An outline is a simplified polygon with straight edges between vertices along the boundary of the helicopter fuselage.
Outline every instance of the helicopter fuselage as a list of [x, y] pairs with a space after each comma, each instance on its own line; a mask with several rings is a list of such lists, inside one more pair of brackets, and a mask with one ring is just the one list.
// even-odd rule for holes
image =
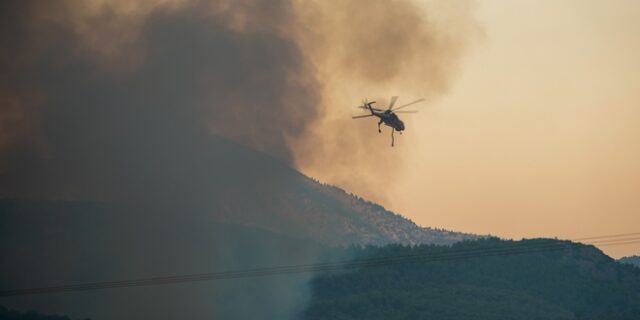
[[372, 109], [372, 114], [380, 118], [380, 123], [384, 123], [383, 124], [392, 128], [397, 131], [403, 131], [405, 128], [404, 124], [395, 113], [389, 112], [381, 112], [373, 111]]
[[[383, 124], [392, 128], [391, 133], [391, 146], [394, 147], [394, 132], [398, 131], [401, 135], [405, 128], [404, 122], [399, 119], [395, 112], [408, 106], [425, 100], [422, 98], [412, 102], [405, 104], [394, 109], [393, 107], [398, 97], [395, 96], [391, 98], [388, 108], [385, 110], [372, 107], [375, 101], [367, 102], [365, 99], [359, 108], [369, 110], [371, 114], [356, 116], [352, 116], [353, 119], [356, 119], [375, 116], [375, 117], [379, 118], [378, 127], [378, 132], [381, 133], [382, 131], [380, 127]], [[413, 113], [418, 112], [413, 110], [403, 110], [398, 113]]]

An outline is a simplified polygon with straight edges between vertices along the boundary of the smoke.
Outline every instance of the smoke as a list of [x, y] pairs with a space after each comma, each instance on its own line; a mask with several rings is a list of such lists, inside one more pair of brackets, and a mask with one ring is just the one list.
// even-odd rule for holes
[[377, 118], [351, 120], [352, 115], [362, 114], [362, 110], [354, 108], [365, 98], [376, 101], [377, 108], [386, 108], [390, 96], [400, 95], [397, 106], [421, 98], [427, 98], [426, 102], [411, 109], [423, 110], [447, 92], [458, 71], [461, 58], [481, 37], [481, 30], [473, 16], [473, 3], [469, 1], [440, 2], [384, 1], [306, 1], [298, 10], [307, 26], [298, 33], [304, 54], [312, 60], [318, 71], [317, 78], [324, 85], [320, 89], [322, 101], [318, 117], [310, 124], [310, 133], [296, 145], [296, 165], [310, 175], [353, 191], [378, 202], [386, 202], [385, 191], [403, 171], [403, 159], [408, 156], [412, 145], [419, 142], [420, 137], [412, 136], [412, 128], [420, 124], [411, 122], [414, 115], [400, 115], [407, 126], [403, 136], [396, 135], [396, 148], [390, 148], [390, 129], [383, 126], [383, 135], [377, 133]]
[[[289, 141], [302, 135], [309, 122], [315, 117], [318, 103], [317, 82], [294, 42], [279, 33], [275, 24], [292, 24], [291, 8], [285, 1], [271, 2], [268, 6], [260, 2], [245, 1], [244, 6], [201, 3], [134, 8], [130, 13], [115, 4], [86, 8], [74, 2], [5, 5], [3, 12], [2, 92], [2, 194], [15, 196], [112, 199], [132, 180], [131, 172], [148, 172], [139, 182], [175, 168], [188, 166], [188, 157], [197, 157], [204, 147], [202, 143], [213, 134], [222, 135], [291, 162], [292, 156]], [[251, 15], [251, 25], [242, 25], [242, 14]], [[225, 15], [228, 10], [236, 12], [239, 17]]]
[[[260, 181], [278, 178], [224, 156], [229, 147], [216, 137], [221, 136], [266, 153], [323, 180], [345, 186], [361, 194], [383, 198], [372, 186], [388, 181], [401, 167], [401, 152], [389, 153], [388, 141], [377, 136], [374, 121], [355, 122], [349, 118], [362, 98], [378, 99], [395, 94], [408, 98], [434, 98], [446, 91], [475, 26], [467, 3], [426, 5], [405, 1], [258, 1], [65, 1], [3, 1], [0, 9], [0, 197], [98, 200], [147, 206], [155, 203], [154, 210], [204, 212], [213, 210], [211, 198], [221, 198], [225, 188], [241, 188], [243, 183], [264, 194], [270, 190]], [[308, 295], [292, 296], [291, 287], [304, 291], [305, 278], [268, 286], [279, 294], [255, 312], [269, 311], [275, 318], [287, 318], [298, 312]], [[243, 268], [243, 262], [224, 264], [251, 250], [235, 246], [241, 236], [230, 234], [219, 239], [214, 249], [226, 252], [214, 266]], [[220, 292], [240, 296], [256, 291], [247, 301], [258, 303], [265, 290], [248, 283], [245, 290], [224, 289]], [[272, 253], [281, 249], [268, 246], [261, 264], [282, 264]], [[301, 250], [310, 261], [315, 254]], [[227, 316], [242, 308], [229, 308]]]
[[[128, 2], [2, 2], [0, 50], [0, 196], [43, 199], [101, 200], [116, 203], [116, 209], [103, 216], [91, 208], [85, 213], [89, 220], [70, 215], [57, 216], [65, 222], [56, 230], [63, 230], [77, 240], [59, 243], [49, 247], [26, 246], [39, 263], [60, 266], [31, 283], [26, 271], [36, 273], [31, 260], [12, 270], [4, 270], [3, 288], [92, 281], [102, 276], [112, 280], [161, 275], [231, 270], [312, 261], [319, 250], [290, 250], [296, 241], [269, 242], [270, 236], [257, 236], [250, 232], [228, 232], [229, 227], [211, 227], [210, 217], [221, 211], [220, 197], [229, 196], [224, 205], [247, 202], [245, 198], [234, 197], [243, 187], [265, 194], [278, 173], [264, 172], [257, 162], [245, 159], [250, 154], [216, 137], [223, 136], [262, 151], [291, 164], [294, 156], [288, 142], [301, 136], [315, 115], [318, 102], [317, 81], [296, 43], [279, 31], [295, 19], [287, 1], [158, 3], [142, 2], [131, 6]], [[303, 308], [308, 297], [305, 284], [311, 275], [279, 279], [262, 279], [184, 288], [167, 287], [92, 294], [75, 294], [2, 301], [26, 308], [52, 308], [80, 316], [170, 319], [182, 317], [256, 318], [261, 316], [290, 319]], [[4, 239], [25, 239], [13, 244], [12, 253], [37, 233], [49, 234], [43, 219], [35, 219], [23, 238], [4, 234]], [[58, 257], [47, 263], [47, 256], [72, 257], [77, 263]]]
[[[377, 136], [374, 120], [350, 120], [362, 98], [376, 99], [383, 108], [387, 96], [401, 94], [401, 103], [420, 96], [433, 100], [446, 91], [463, 54], [479, 33], [468, 2], [419, 4], [408, 1], [194, 1], [144, 1], [134, 3], [105, 0], [84, 2], [65, 1], [54, 4], [44, 1], [10, 2], [2, 4], [0, 107], [0, 194], [7, 196], [110, 199], [117, 196], [136, 165], [154, 158], [156, 172], [147, 172], [152, 176], [182, 165], [176, 154], [196, 156], [203, 146], [198, 144], [215, 133], [275, 156], [316, 177], [382, 201], [383, 195], [370, 186], [386, 182], [401, 169], [402, 151], [389, 152], [388, 137]], [[374, 173], [384, 167], [385, 179]]]

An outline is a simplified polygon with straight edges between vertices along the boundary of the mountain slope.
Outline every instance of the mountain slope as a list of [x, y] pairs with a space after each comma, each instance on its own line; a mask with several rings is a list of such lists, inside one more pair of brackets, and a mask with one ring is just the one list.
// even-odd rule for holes
[[215, 172], [211, 178], [219, 183], [209, 188], [217, 192], [208, 196], [209, 206], [216, 209], [208, 211], [218, 220], [253, 227], [261, 228], [291, 236], [310, 239], [330, 245], [365, 244], [383, 245], [388, 243], [417, 244], [449, 244], [466, 239], [477, 238], [473, 235], [420, 227], [408, 219], [388, 211], [382, 207], [347, 193], [336, 187], [320, 184], [267, 155], [221, 140], [214, 149], [225, 151], [216, 158], [216, 169], [220, 169], [219, 163], [227, 164], [223, 172]]
[[[185, 168], [160, 159], [162, 154], [146, 159], [144, 165], [136, 164], [135, 168], [154, 167], [147, 172], [132, 171], [125, 177], [114, 177], [123, 184], [110, 199], [47, 200], [0, 200], [0, 289], [26, 288], [101, 281], [109, 281], [318, 262], [329, 250], [329, 246], [397, 243], [449, 243], [472, 236], [418, 227], [410, 221], [333, 187], [322, 185], [292, 169], [274, 158], [222, 139], [211, 138], [196, 155], [186, 152], [180, 156], [188, 159], [190, 167]], [[187, 284], [183, 285], [4, 298], [0, 299], [0, 304], [20, 310], [36, 309], [49, 313], [68, 314], [72, 317], [161, 319], [188, 318], [295, 318], [309, 298], [306, 284], [314, 275], [302, 274], [290, 277], [240, 280], [232, 282]], [[44, 162], [42, 170], [49, 170]]]
[[123, 181], [122, 192], [113, 198], [100, 201], [102, 205], [114, 205], [114, 211], [135, 211], [137, 216], [169, 216], [186, 213], [205, 219], [263, 229], [289, 236], [308, 239], [329, 245], [370, 244], [381, 245], [389, 243], [398, 243], [410, 245], [421, 244], [448, 244], [477, 237], [473, 235], [420, 227], [411, 221], [380, 206], [349, 194], [336, 187], [321, 184], [292, 169], [282, 162], [272, 157], [220, 138], [212, 137], [206, 144], [207, 152], [199, 151], [198, 156], [187, 154], [182, 155], [192, 164], [190, 168], [172, 167], [154, 159], [163, 157], [151, 157], [147, 166], [159, 168], [153, 172], [161, 172], [152, 176], [133, 172]]
[[515, 242], [495, 239], [485, 239], [476, 241], [459, 243], [449, 247], [422, 246], [414, 247], [391, 246], [356, 250], [359, 258], [380, 258], [392, 256], [431, 255], [454, 255], [472, 250], [489, 250], [506, 246], [519, 250], [519, 254], [496, 256], [479, 256], [427, 262], [419, 262], [362, 268], [349, 272], [322, 275], [312, 282], [313, 294], [304, 319], [432, 319], [436, 320], [529, 319], [594, 319], [625, 320], [637, 319], [640, 314], [640, 269], [618, 263], [592, 246], [578, 246], [563, 250], [532, 250], [526, 248], [567, 244], [561, 241], [540, 239]]
[[412, 221], [402, 216], [389, 211], [379, 205], [356, 196], [348, 194], [342, 189], [329, 185], [322, 185], [314, 184], [312, 187], [339, 203], [341, 205], [348, 208], [353, 211], [367, 224], [377, 231], [378, 237], [368, 234], [362, 234], [358, 235], [363, 239], [358, 241], [359, 244], [367, 244], [382, 245], [392, 243], [408, 245], [429, 244], [449, 245], [459, 241], [474, 239], [478, 238], [476, 235], [418, 226]]

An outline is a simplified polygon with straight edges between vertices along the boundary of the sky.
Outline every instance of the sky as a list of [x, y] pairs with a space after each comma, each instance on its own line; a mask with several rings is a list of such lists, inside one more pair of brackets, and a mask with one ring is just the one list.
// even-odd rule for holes
[[[377, 135], [375, 120], [365, 121], [372, 139], [384, 154], [381, 162], [373, 152], [369, 161], [377, 165], [364, 182], [346, 175], [344, 179], [310, 167], [306, 171], [374, 200], [422, 225], [516, 239], [545, 236], [569, 239], [603, 235], [638, 232], [640, 224], [640, 35], [640, 3], [636, 1], [520, 1], [479, 1], [471, 4], [469, 10], [475, 30], [462, 57], [458, 60], [447, 90], [416, 107], [421, 113], [402, 116], [408, 128], [403, 136], [396, 136], [396, 148], [389, 148], [388, 130]], [[397, 88], [389, 87], [386, 96], [400, 94], [399, 104], [422, 96], [419, 88], [403, 88], [400, 81]], [[638, 244], [602, 247], [605, 252], [614, 257], [640, 253]], [[363, 96], [354, 95], [351, 104], [356, 105]]]

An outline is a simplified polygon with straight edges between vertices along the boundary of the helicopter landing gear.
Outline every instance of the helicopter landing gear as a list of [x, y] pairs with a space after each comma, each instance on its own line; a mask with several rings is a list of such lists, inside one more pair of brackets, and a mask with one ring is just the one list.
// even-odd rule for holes
[[378, 124], [378, 132], [381, 133], [381, 128], [380, 127], [383, 122], [383, 120], [380, 120]]
[[395, 129], [392, 128], [391, 133], [391, 146], [394, 147], [394, 133]]

